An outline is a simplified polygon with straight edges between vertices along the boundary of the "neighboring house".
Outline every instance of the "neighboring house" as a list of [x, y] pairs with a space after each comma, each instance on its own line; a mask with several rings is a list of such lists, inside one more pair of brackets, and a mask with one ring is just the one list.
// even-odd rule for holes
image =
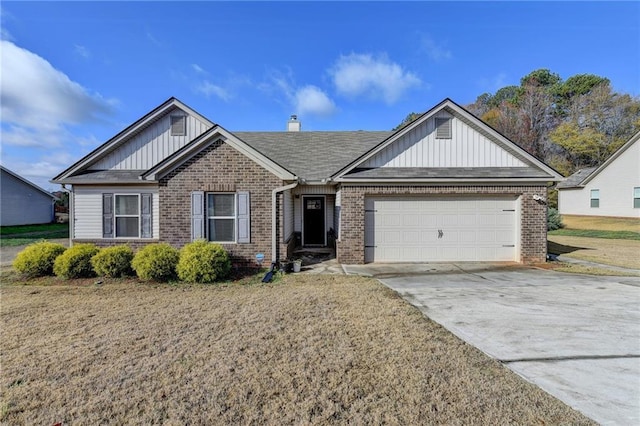
[[624, 217], [640, 218], [640, 132], [638, 132], [599, 167], [586, 168], [578, 171], [558, 185], [558, 202], [559, 212], [563, 215], [574, 215]]
[[55, 196], [36, 185], [4, 167], [0, 165], [0, 226], [28, 225], [50, 223], [55, 220], [54, 212]]
[[71, 238], [76, 242], [92, 242], [103, 246], [126, 243], [136, 247], [160, 240], [179, 247], [199, 237], [222, 243], [236, 262], [253, 262], [258, 252], [273, 260], [286, 258], [298, 242], [307, 247], [327, 246], [335, 235], [337, 258], [341, 263], [455, 261], [503, 261], [538, 262], [546, 259], [546, 206], [547, 184], [563, 177], [448, 98], [397, 132], [347, 131], [302, 132], [300, 123], [293, 115], [285, 132], [231, 132], [197, 113], [173, 97], [51, 180], [71, 188]]

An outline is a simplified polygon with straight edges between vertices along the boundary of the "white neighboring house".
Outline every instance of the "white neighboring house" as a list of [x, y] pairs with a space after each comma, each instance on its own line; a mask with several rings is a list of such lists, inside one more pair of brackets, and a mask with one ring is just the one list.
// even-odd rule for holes
[[571, 215], [622, 217], [640, 218], [640, 132], [638, 132], [599, 167], [581, 169], [558, 185], [558, 203], [560, 215]]
[[15, 173], [0, 165], [1, 174], [0, 183], [0, 226], [7, 226], [41, 224], [51, 223], [55, 220], [54, 205], [56, 197], [50, 193]]

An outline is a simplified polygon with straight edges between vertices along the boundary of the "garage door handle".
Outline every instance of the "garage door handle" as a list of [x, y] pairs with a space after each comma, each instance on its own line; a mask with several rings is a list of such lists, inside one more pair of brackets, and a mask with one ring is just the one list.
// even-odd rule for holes
[[443, 236], [444, 235], [442, 230], [438, 230], [438, 239], [442, 238]]

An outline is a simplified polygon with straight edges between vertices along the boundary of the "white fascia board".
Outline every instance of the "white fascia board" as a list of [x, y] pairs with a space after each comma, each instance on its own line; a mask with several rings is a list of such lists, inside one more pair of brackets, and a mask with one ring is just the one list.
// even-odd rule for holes
[[375, 185], [379, 183], [389, 184], [390, 183], [396, 183], [406, 185], [410, 185], [416, 183], [425, 184], [438, 183], [453, 183], [464, 184], [487, 183], [540, 183], [557, 182], [558, 180], [554, 178], [524, 178], [520, 179], [508, 178], [465, 179], [457, 178], [438, 179], [438, 178], [399, 179], [376, 179], [338, 178], [333, 181], [339, 182], [343, 184], [347, 183], [368, 184]]

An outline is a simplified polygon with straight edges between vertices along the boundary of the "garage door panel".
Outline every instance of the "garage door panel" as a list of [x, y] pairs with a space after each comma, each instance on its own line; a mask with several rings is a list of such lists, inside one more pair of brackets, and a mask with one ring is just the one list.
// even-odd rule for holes
[[387, 262], [469, 261], [516, 260], [516, 247], [517, 229], [519, 222], [516, 212], [516, 197], [494, 198], [413, 198], [409, 197], [387, 198], [365, 198], [365, 260]]

